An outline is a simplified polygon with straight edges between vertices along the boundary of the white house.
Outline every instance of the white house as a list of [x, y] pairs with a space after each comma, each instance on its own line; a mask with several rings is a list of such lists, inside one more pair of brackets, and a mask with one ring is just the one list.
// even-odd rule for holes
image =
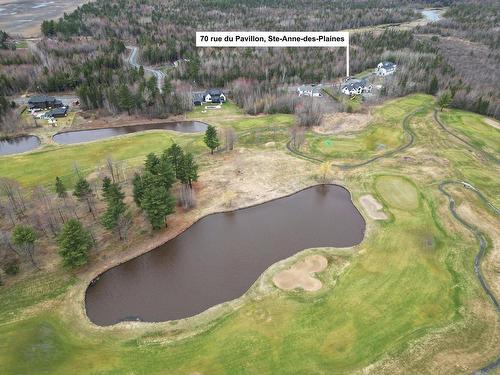
[[366, 80], [360, 79], [348, 79], [341, 87], [341, 92], [346, 95], [360, 95], [364, 93], [368, 93], [372, 91], [372, 85], [367, 82]]
[[226, 99], [225, 95], [222, 90], [223, 89], [213, 88], [215, 89], [210, 89], [206, 91], [204, 99], [205, 102], [218, 103], [222, 103], [226, 101]]
[[317, 97], [321, 97], [323, 96], [322, 91], [323, 87], [320, 83], [320, 85], [311, 84], [313, 85], [304, 85], [300, 86], [297, 88], [297, 92], [299, 96]]
[[376, 70], [376, 74], [379, 76], [386, 76], [394, 73], [396, 70], [397, 65], [394, 63], [386, 61], [387, 62], [380, 62], [377, 66]]

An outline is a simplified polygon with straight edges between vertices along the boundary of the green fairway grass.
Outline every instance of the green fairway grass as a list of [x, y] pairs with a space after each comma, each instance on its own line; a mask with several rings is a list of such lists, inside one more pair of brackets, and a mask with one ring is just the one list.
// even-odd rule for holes
[[49, 145], [40, 150], [29, 153], [4, 157], [0, 157], [0, 176], [17, 180], [24, 186], [28, 187], [42, 185], [52, 184], [56, 176], [61, 176], [65, 182], [70, 183], [75, 178], [72, 172], [74, 163], [86, 174], [91, 172], [96, 166], [103, 165], [107, 157], [111, 157], [115, 160], [127, 160], [130, 166], [137, 166], [143, 162], [145, 155], [151, 152], [160, 153], [174, 141], [178, 143], [190, 151], [198, 153], [204, 149], [203, 141], [201, 136], [181, 135], [173, 132], [159, 131], [151, 131], [116, 137], [111, 139], [79, 144], [63, 146]]
[[374, 118], [366, 128], [356, 134], [340, 135], [321, 135], [311, 131], [307, 133], [306, 144], [302, 146], [300, 151], [317, 158], [323, 159], [334, 160], [344, 159], [357, 161], [369, 158], [386, 152], [396, 148], [405, 142], [405, 138], [402, 123], [404, 117], [409, 113], [421, 108], [430, 108], [433, 102], [432, 96], [417, 94], [392, 101], [390, 105], [385, 105], [374, 110]]
[[418, 192], [411, 182], [404, 178], [396, 176], [382, 176], [376, 180], [376, 188], [378, 192], [382, 197], [384, 201], [388, 203], [392, 207], [404, 210], [413, 210], [419, 207], [419, 201]]
[[[500, 151], [500, 130], [489, 124], [488, 124], [483, 116], [469, 112], [457, 110], [452, 110], [439, 113], [440, 118], [448, 128], [450, 130], [469, 139], [474, 146], [485, 151], [495, 153], [497, 157], [499, 157]], [[495, 121], [497, 120], [490, 119], [490, 121]]]

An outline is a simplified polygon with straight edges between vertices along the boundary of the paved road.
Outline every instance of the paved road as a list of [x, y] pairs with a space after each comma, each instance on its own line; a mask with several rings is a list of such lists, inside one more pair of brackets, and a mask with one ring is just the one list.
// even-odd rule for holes
[[[143, 66], [143, 69], [147, 72], [151, 73], [152, 74], [156, 77], [157, 81], [157, 85], [160, 92], [162, 92], [163, 84], [165, 77], [165, 73], [160, 70], [154, 68], [149, 66]], [[138, 47], [134, 46], [127, 46], [127, 49], [131, 50], [131, 52], [127, 60], [128, 63], [135, 68], [139, 68], [141, 65], [137, 62], [138, 52], [139, 51]]]

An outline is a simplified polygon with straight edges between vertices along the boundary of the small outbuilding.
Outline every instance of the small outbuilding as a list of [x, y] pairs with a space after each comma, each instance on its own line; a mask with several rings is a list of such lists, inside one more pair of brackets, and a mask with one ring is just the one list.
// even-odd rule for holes
[[58, 118], [67, 116], [68, 108], [67, 106], [62, 106], [64, 107], [55, 108], [48, 111], [45, 115], [45, 117], [50, 118]]

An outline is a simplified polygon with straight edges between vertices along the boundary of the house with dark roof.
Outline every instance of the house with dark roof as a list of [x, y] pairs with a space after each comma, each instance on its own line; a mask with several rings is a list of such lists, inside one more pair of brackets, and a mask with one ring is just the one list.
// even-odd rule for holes
[[226, 101], [226, 97], [222, 89], [217, 88], [213, 88], [208, 90], [205, 92], [204, 100], [205, 102], [218, 103], [222, 103]]
[[193, 100], [193, 105], [197, 106], [201, 106], [203, 104], [205, 97], [205, 93], [203, 92], [196, 92], [192, 94]]
[[61, 107], [52, 109], [45, 113], [45, 117], [50, 118], [63, 117], [67, 116], [68, 109], [69, 108], [66, 106]]
[[45, 95], [35, 95], [37, 96], [30, 97], [28, 101], [28, 105], [30, 109], [45, 109], [62, 107], [63, 103], [59, 100], [53, 97]]
[[379, 76], [384, 76], [392, 74], [396, 71], [397, 64], [390, 62], [386, 61], [384, 62], [380, 62], [377, 66], [376, 70], [376, 74]]
[[372, 85], [368, 83], [365, 79], [348, 79], [341, 87], [341, 92], [345, 94], [346, 95], [360, 95], [364, 93], [368, 93], [372, 91]]

